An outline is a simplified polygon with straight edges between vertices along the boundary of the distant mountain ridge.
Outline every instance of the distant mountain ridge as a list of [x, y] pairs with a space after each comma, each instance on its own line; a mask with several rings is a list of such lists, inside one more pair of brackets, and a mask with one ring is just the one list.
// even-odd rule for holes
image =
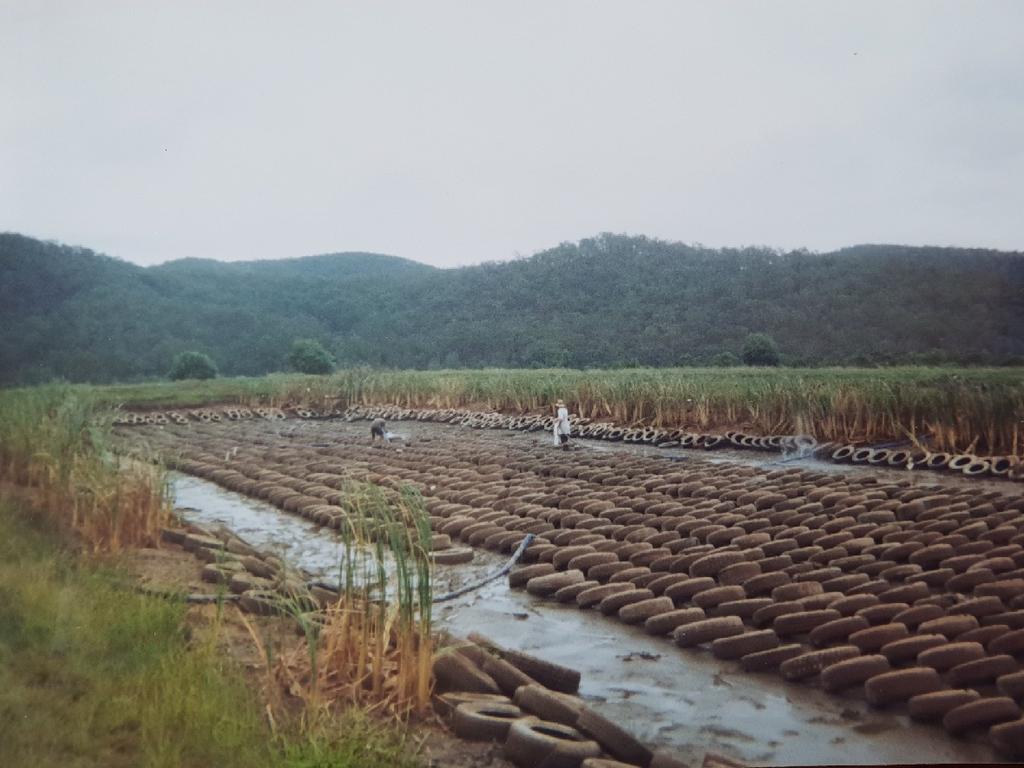
[[74, 381], [106, 382], [163, 376], [176, 353], [193, 348], [211, 354], [224, 374], [250, 375], [284, 369], [288, 348], [295, 338], [318, 338], [344, 363], [401, 367], [686, 365], [722, 362], [738, 354], [747, 333], [764, 332], [776, 338], [786, 362], [803, 365], [938, 362], [997, 364], [1024, 362], [1024, 254], [989, 250], [878, 245], [856, 246], [829, 253], [781, 252], [765, 248], [713, 249], [632, 236], [606, 234], [546, 250], [528, 259], [443, 270], [399, 257], [365, 253], [341, 253], [267, 261], [227, 262], [188, 258], [145, 268], [83, 249], [11, 234], [0, 237], [0, 384], [29, 383], [61, 377]]

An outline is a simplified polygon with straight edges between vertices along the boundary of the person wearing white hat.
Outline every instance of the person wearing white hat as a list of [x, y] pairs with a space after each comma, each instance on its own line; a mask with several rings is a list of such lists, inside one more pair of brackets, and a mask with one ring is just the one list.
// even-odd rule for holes
[[568, 411], [564, 402], [560, 399], [555, 403], [556, 415], [553, 432], [554, 436], [554, 446], [561, 446], [563, 450], [569, 450], [569, 437], [571, 430], [571, 426]]

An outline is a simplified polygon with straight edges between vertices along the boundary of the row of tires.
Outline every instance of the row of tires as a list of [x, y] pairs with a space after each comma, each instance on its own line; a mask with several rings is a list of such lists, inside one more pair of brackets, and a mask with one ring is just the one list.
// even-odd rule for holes
[[839, 447], [827, 446], [819, 454], [827, 454], [832, 461], [839, 462], [897, 468], [958, 472], [968, 476], [980, 476], [989, 475], [1019, 480], [1024, 478], [1024, 468], [1018, 456], [1001, 456], [981, 457], [970, 454], [955, 454], [914, 450], [861, 447], [847, 444]]
[[[813, 437], [802, 435], [755, 436], [736, 431], [728, 431], [721, 435], [689, 432], [682, 429], [669, 430], [651, 427], [626, 428], [607, 422], [596, 423], [573, 416], [571, 437], [654, 445], [660, 448], [680, 448], [712, 450], [729, 448], [778, 452], [827, 460], [900, 469], [945, 470], [959, 472], [968, 477], [992, 476], [1024, 481], [1024, 465], [1017, 456], [982, 457], [971, 454], [955, 454], [828, 443], [819, 444]], [[395, 406], [352, 406], [344, 414], [347, 420], [371, 419], [432, 421], [481, 428], [533, 431], [551, 431], [555, 420], [549, 416], [507, 416], [495, 413], [482, 413], [459, 410], [405, 409]]]
[[[941, 644], [982, 643], [986, 656], [980, 670], [957, 671], [947, 686], [959, 691], [978, 674], [988, 675], [986, 686], [1011, 673], [995, 639], [1021, 630], [1021, 501], [1001, 494], [871, 482], [790, 469], [766, 474], [749, 467], [722, 465], [686, 469], [649, 457], [564, 457], [505, 448], [501, 451], [414, 446], [399, 454], [372, 452], [359, 444], [282, 451], [281, 438], [255, 435], [246, 441], [252, 464], [267, 472], [289, 471], [296, 494], [355, 475], [387, 486], [416, 485], [424, 491], [435, 531], [474, 545], [507, 551], [529, 532], [541, 537], [526, 553], [546, 570], [531, 590], [577, 601], [583, 593], [589, 606], [633, 623], [648, 623], [689, 647], [718, 644], [718, 654], [735, 655], [751, 670], [773, 664], [786, 679], [803, 679], [808, 668], [832, 689], [862, 673], [843, 670], [881, 664], [878, 660], [852, 663], [820, 678], [822, 670], [842, 661], [829, 652], [790, 664], [785, 655], [799, 650], [795, 658], [850, 645], [862, 656], [888, 656], [888, 645], [928, 635], [942, 637]], [[223, 457], [227, 441], [210, 436], [207, 458]], [[776, 588], [814, 583], [801, 598]], [[923, 664], [934, 657], [912, 655], [898, 663]], [[920, 678], [928, 672], [895, 678]], [[764, 642], [775, 646], [752, 650]]]
[[[1024, 463], [1016, 456], [984, 456], [828, 443], [820, 444], [812, 437], [803, 435], [756, 436], [730, 430], [721, 435], [649, 427], [627, 428], [608, 422], [594, 422], [574, 416], [571, 437], [653, 445], [662, 448], [679, 448], [712, 450], [728, 448], [779, 452], [849, 463], [901, 469], [952, 471], [971, 477], [991, 476], [1024, 481]], [[460, 409], [408, 409], [395, 406], [357, 406], [342, 411], [335, 409], [319, 411], [302, 405], [285, 410], [274, 408], [241, 408], [231, 407], [161, 412], [117, 412], [113, 420], [116, 426], [160, 425], [173, 423], [237, 421], [250, 418], [285, 419], [290, 414], [300, 419], [341, 418], [351, 421], [381, 418], [392, 421], [413, 420], [455, 424], [481, 429], [507, 429], [525, 431], [551, 431], [555, 420], [549, 416], [513, 416]]]
[[[721, 435], [702, 433], [693, 433], [683, 429], [668, 429], [652, 427], [623, 427], [610, 422], [596, 422], [574, 414], [570, 416], [571, 428], [570, 437], [605, 440], [611, 442], [653, 445], [662, 448], [697, 448], [708, 450], [731, 448], [773, 451], [807, 451], [817, 444], [810, 436], [754, 436], [732, 431]], [[537, 415], [517, 416], [457, 409], [408, 409], [395, 406], [352, 406], [343, 413], [346, 421], [369, 420], [380, 418], [390, 421], [404, 421], [411, 420], [453, 424], [479, 429], [504, 429], [531, 432], [552, 431], [555, 423], [554, 417]]]
[[[252, 409], [239, 407], [213, 408], [193, 409], [185, 411], [150, 411], [144, 412], [116, 411], [112, 419], [112, 425], [120, 426], [166, 425], [170, 424], [185, 425], [195, 422], [204, 423], [218, 423], [228, 421], [238, 421], [257, 418], [267, 420], [284, 420], [287, 414], [279, 408], [265, 408], [261, 407]], [[299, 409], [294, 412], [302, 418], [313, 418], [315, 414], [304, 409]]]

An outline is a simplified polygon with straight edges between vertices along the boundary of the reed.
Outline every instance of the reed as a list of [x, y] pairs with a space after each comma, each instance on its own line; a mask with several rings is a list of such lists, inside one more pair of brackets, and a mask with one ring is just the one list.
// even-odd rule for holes
[[328, 714], [332, 705], [354, 703], [402, 720], [428, 712], [431, 684], [432, 637], [431, 632], [432, 590], [429, 523], [420, 496], [410, 489], [391, 495], [378, 486], [351, 482], [344, 487], [345, 524], [340, 529], [344, 544], [338, 568], [339, 600], [326, 608], [321, 621], [308, 620], [296, 609], [308, 639], [306, 653], [293, 653], [280, 659], [279, 672], [283, 684], [303, 697], [312, 723]]
[[508, 412], [534, 412], [546, 409], [560, 396], [580, 415], [592, 419], [609, 419], [624, 425], [647, 425], [707, 431], [741, 428], [761, 434], [806, 433], [823, 440], [878, 442], [899, 439], [907, 431], [926, 438], [933, 449], [955, 451], [974, 445], [976, 450], [997, 454], [1020, 454], [1019, 430], [1024, 418], [1024, 370], [1017, 368], [993, 369], [777, 369], [739, 368], [735, 369], [527, 370], [436, 371], [376, 371], [359, 369], [340, 372], [329, 379], [340, 403], [395, 404], [407, 407], [475, 408]]
[[1020, 431], [1024, 423], [1024, 368], [935, 368], [907, 367], [878, 369], [706, 368], [583, 370], [558, 369], [402, 371], [364, 368], [344, 369], [326, 377], [279, 373], [263, 377], [86, 388], [103, 403], [150, 407], [179, 407], [220, 402], [273, 405], [304, 403], [316, 408], [343, 407], [350, 404], [396, 404], [407, 407], [474, 408], [521, 413], [545, 410], [560, 396], [581, 416], [623, 423], [711, 431], [737, 428], [761, 434], [807, 432], [820, 440], [881, 442], [902, 439], [907, 431], [922, 437], [933, 450], [960, 451], [973, 443], [979, 452], [1021, 455]]
[[69, 528], [90, 551], [115, 552], [129, 546], [155, 544], [170, 515], [169, 494], [162, 469], [152, 461], [116, 455], [108, 448], [109, 419], [102, 416], [90, 391], [66, 386], [51, 386], [29, 389], [0, 392], [0, 479], [30, 490], [37, 513], [48, 517], [53, 524]]

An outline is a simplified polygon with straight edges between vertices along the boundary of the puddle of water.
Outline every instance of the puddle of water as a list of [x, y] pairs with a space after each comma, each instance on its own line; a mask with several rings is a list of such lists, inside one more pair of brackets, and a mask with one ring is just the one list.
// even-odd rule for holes
[[[205, 480], [173, 471], [170, 478], [176, 506], [188, 521], [211, 526], [221, 524], [231, 529], [243, 540], [258, 549], [275, 554], [287, 562], [305, 570], [312, 579], [336, 583], [340, 581], [339, 565], [346, 546], [335, 530], [317, 525], [299, 516], [283, 513], [271, 504], [232, 492]], [[439, 567], [435, 570], [434, 593], [440, 595], [482, 578], [498, 570], [508, 560], [496, 557], [488, 552], [477, 552], [473, 562], [455, 567]]]
[[461, 635], [475, 630], [503, 644], [582, 671], [581, 695], [598, 711], [620, 723], [647, 743], [687, 756], [712, 751], [747, 763], [786, 765], [991, 762], [998, 759], [988, 745], [950, 739], [942, 730], [912, 723], [906, 716], [872, 710], [859, 698], [835, 696], [810, 687], [783, 684], [775, 674], [753, 675], [741, 671], [736, 663], [716, 660], [708, 653], [678, 649], [668, 638], [656, 638], [595, 613], [536, 599], [524, 592], [510, 590], [504, 581], [489, 585], [453, 610], [439, 613], [439, 621]]
[[[734, 662], [720, 662], [707, 653], [679, 650], [667, 638], [657, 638], [594, 613], [540, 599], [509, 589], [503, 578], [451, 602], [435, 606], [435, 624], [463, 636], [475, 630], [503, 644], [582, 671], [581, 695], [595, 710], [621, 724], [649, 744], [675, 752], [694, 762], [705, 752], [719, 753], [747, 763], [781, 765], [992, 762], [998, 759], [988, 744], [950, 739], [941, 729], [913, 724], [906, 716], [874, 711], [858, 698], [833, 696], [809, 687], [785, 685], [776, 676], [743, 674]], [[228, 526], [252, 545], [272, 551], [317, 577], [330, 578], [336, 571], [342, 545], [336, 534], [265, 503], [232, 493], [204, 480], [176, 473], [171, 480], [177, 503], [191, 521]], [[498, 569], [506, 559], [480, 550], [473, 564], [438, 569], [435, 583], [438, 594]]]
[[223, 524], [252, 546], [273, 553], [288, 562], [306, 569], [315, 578], [337, 580], [338, 567], [344, 547], [339, 538], [301, 517], [284, 514], [272, 505], [227, 491], [210, 482], [184, 474], [172, 473], [171, 484], [176, 506], [189, 521], [206, 525]]

